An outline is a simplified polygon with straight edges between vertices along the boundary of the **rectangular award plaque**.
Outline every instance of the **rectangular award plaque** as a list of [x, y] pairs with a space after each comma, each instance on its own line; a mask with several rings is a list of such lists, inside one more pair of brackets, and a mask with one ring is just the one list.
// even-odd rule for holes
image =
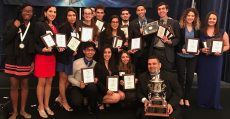
[[89, 27], [82, 27], [81, 30], [81, 40], [82, 42], [86, 42], [92, 40], [93, 40], [93, 28]]
[[118, 87], [119, 77], [117, 76], [107, 76], [107, 88], [112, 91], [117, 92], [118, 91]]
[[50, 47], [54, 47], [56, 44], [51, 34], [49, 32], [48, 34], [42, 35], [41, 38], [43, 42], [47, 48]]
[[94, 69], [92, 68], [83, 68], [82, 70], [81, 68], [82, 78], [83, 82], [87, 84], [90, 83], [94, 83]]
[[76, 52], [79, 45], [80, 45], [80, 41], [76, 38], [74, 37], [70, 37], [69, 41], [67, 45], [70, 49]]

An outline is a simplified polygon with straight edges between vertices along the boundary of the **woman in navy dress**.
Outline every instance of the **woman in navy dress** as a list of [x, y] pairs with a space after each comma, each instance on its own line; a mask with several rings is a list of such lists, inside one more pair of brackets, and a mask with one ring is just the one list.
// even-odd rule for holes
[[[198, 104], [199, 106], [204, 108], [221, 109], [220, 98], [220, 87], [221, 75], [222, 71], [223, 57], [221, 53], [217, 52], [210, 54], [210, 49], [203, 45], [205, 47], [201, 48], [201, 52], [198, 61]], [[219, 30], [217, 15], [214, 11], [212, 11], [207, 14], [203, 29], [202, 30], [200, 38], [201, 42], [204, 43], [213, 38], [221, 38], [219, 39], [223, 41], [223, 52], [227, 51], [229, 48], [229, 38], [227, 33], [222, 30]]]

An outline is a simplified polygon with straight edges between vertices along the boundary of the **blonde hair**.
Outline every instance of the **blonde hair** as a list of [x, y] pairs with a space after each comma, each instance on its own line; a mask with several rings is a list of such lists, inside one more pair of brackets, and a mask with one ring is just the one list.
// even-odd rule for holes
[[180, 19], [180, 22], [179, 23], [181, 28], [185, 28], [186, 26], [186, 18], [189, 12], [193, 12], [195, 14], [195, 18], [192, 24], [193, 24], [193, 25], [195, 29], [195, 30], [199, 30], [200, 29], [200, 25], [201, 25], [200, 19], [198, 11], [194, 8], [189, 8], [185, 10], [182, 15]]

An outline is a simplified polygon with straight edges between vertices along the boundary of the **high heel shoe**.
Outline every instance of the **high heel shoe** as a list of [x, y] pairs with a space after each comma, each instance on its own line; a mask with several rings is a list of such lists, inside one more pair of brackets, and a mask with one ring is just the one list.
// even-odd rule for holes
[[16, 119], [18, 115], [18, 113], [14, 113], [16, 114], [13, 113], [12, 114], [9, 118], [10, 119]]
[[45, 111], [46, 110], [38, 109], [37, 109], [39, 113], [40, 117], [44, 118], [48, 118], [48, 116]]
[[32, 118], [31, 114], [24, 112], [25, 113], [20, 113], [21, 116], [26, 119], [31, 119]]
[[54, 112], [48, 107], [44, 109], [46, 110], [46, 111], [48, 115], [49, 115], [53, 116], [54, 114]]
[[73, 111], [73, 108], [69, 106], [66, 104], [67, 105], [62, 104], [62, 106], [66, 111], [71, 112]]

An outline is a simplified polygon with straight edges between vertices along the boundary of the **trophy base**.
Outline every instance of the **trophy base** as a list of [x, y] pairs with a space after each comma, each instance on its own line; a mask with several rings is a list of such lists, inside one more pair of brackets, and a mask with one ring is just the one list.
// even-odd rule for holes
[[146, 111], [145, 116], [154, 116], [165, 117], [169, 117], [169, 115], [167, 111], [167, 106], [161, 105], [151, 105], [149, 106], [148, 106]]

